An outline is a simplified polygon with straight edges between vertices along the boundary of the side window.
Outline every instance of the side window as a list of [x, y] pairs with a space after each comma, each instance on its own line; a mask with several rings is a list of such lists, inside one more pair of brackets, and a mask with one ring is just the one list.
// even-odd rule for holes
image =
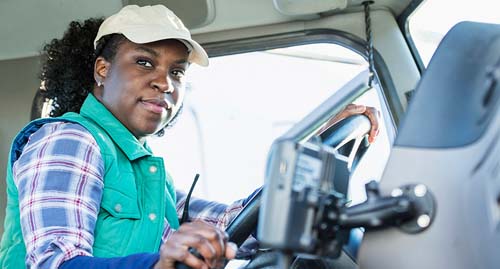
[[[176, 124], [165, 132], [164, 136], [152, 140], [150, 144], [157, 155], [164, 157], [167, 169], [173, 177], [177, 188], [188, 190], [196, 173], [201, 174], [194, 196], [227, 203], [243, 198], [263, 184], [266, 160], [272, 141], [287, 130], [355, 76], [367, 68], [367, 62], [358, 54], [337, 44], [323, 43], [294, 46], [284, 48], [225, 56], [212, 58], [209, 68], [191, 66], [188, 72], [189, 85], [183, 112]], [[375, 107], [382, 112], [383, 118], [379, 139], [372, 145], [359, 165], [357, 170], [367, 170], [354, 175], [352, 180], [360, 183], [352, 183], [353, 189], [363, 188], [362, 180], [379, 178], [388, 156], [394, 132], [381, 90], [375, 87], [358, 98], [355, 102]], [[359, 199], [363, 199], [363, 192], [354, 192], [350, 195]]]
[[410, 33], [421, 59], [424, 65], [427, 66], [435, 50], [446, 33], [456, 24], [462, 21], [471, 21], [489, 23], [500, 23], [500, 13], [498, 12], [500, 5], [499, 1], [485, 0], [478, 0], [473, 2], [467, 1], [443, 0], [428, 0], [423, 2], [413, 14], [409, 18], [409, 27]]

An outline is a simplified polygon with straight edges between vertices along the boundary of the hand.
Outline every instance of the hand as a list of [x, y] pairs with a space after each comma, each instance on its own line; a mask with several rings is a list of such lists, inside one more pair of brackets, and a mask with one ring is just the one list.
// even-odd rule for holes
[[[182, 224], [176, 232], [161, 246], [160, 253], [160, 258], [153, 268], [158, 269], [175, 269], [174, 265], [176, 261], [181, 262], [192, 268], [201, 269], [215, 268], [219, 267], [223, 264], [224, 258], [231, 259], [235, 257], [236, 251], [236, 246], [232, 243], [228, 242], [228, 237], [225, 232], [213, 226], [198, 220], [197, 222], [186, 223]], [[204, 261], [191, 254], [188, 249], [190, 247], [194, 248], [203, 256]]]
[[344, 108], [344, 110], [337, 114], [335, 117], [328, 121], [325, 127], [321, 128], [320, 133], [327, 129], [334, 124], [350, 116], [362, 114], [368, 117], [370, 121], [371, 125], [371, 129], [368, 138], [369, 143], [373, 143], [375, 140], [379, 132], [379, 124], [380, 112], [375, 108], [362, 105], [350, 104]]

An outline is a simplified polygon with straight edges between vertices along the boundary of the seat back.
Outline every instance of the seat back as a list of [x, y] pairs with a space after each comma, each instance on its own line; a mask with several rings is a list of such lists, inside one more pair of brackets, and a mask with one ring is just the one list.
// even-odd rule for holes
[[365, 233], [359, 256], [360, 268], [498, 268], [500, 264], [500, 211], [499, 203], [500, 191], [500, 25], [464, 22], [455, 26], [445, 37], [435, 53], [417, 88], [415, 95], [400, 129], [380, 184], [381, 194], [389, 196], [392, 190], [406, 184], [422, 183], [434, 194], [437, 206], [435, 217], [427, 230], [417, 234], [409, 234], [395, 228]]

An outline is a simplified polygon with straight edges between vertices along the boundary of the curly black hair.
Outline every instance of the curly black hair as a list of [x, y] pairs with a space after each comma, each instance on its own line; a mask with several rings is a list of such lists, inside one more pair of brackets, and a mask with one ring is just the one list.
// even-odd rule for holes
[[[60, 116], [67, 112], [79, 112], [82, 105], [88, 94], [92, 92], [95, 84], [94, 75], [94, 64], [97, 57], [101, 56], [109, 62], [113, 62], [119, 47], [126, 37], [120, 34], [113, 34], [102, 37], [97, 43], [95, 50], [93, 42], [100, 26], [104, 20], [103, 18], [91, 18], [82, 22], [76, 21], [72, 21], [61, 39], [54, 39], [43, 47], [42, 52], [42, 66], [40, 76], [42, 83], [40, 90], [43, 99], [52, 100], [52, 107], [49, 116], [54, 117]], [[174, 125], [183, 110], [182, 104], [178, 112], [164, 128], [169, 128]], [[163, 129], [156, 134], [160, 136], [163, 135], [164, 131]]]
[[54, 39], [43, 47], [42, 52], [42, 63], [41, 72], [39, 77], [43, 83], [40, 89], [43, 97], [52, 100], [52, 109], [50, 113], [50, 117], [56, 117], [62, 115], [67, 112], [79, 112], [80, 108], [88, 94], [92, 91], [95, 83], [94, 76], [94, 64], [97, 57], [100, 56], [104, 57], [107, 61], [112, 62], [120, 44], [126, 38], [122, 35], [116, 34], [106, 36], [100, 39], [95, 51], [93, 41], [104, 18], [91, 18], [82, 22], [76, 21], [72, 21], [61, 39]]

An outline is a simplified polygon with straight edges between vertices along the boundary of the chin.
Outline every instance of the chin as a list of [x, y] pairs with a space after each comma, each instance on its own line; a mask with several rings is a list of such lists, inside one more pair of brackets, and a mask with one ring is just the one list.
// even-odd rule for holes
[[153, 126], [142, 126], [138, 128], [135, 129], [135, 132], [133, 132], [136, 137], [141, 138], [147, 137], [156, 134], [159, 130], [163, 129], [158, 126], [156, 124]]

